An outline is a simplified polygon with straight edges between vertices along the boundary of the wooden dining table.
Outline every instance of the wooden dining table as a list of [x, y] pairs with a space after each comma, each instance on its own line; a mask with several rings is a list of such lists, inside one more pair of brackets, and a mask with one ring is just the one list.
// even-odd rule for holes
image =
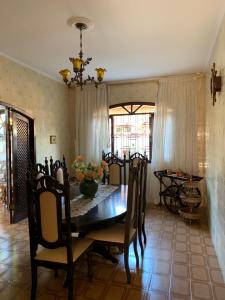
[[[117, 187], [116, 186], [113, 192], [108, 195], [98, 204], [82, 215], [78, 215], [74, 217], [71, 212], [71, 226], [72, 232], [86, 233], [87, 232], [103, 228], [119, 222], [124, 218], [126, 214], [127, 204], [127, 193], [128, 189], [127, 185], [121, 185]], [[70, 198], [72, 201], [76, 200], [78, 192], [76, 186], [71, 185]], [[103, 185], [97, 193], [96, 197], [101, 196], [101, 190], [105, 190], [104, 189]], [[90, 199], [90, 202], [94, 200]], [[106, 184], [106, 189], [108, 188]]]
[[[101, 195], [101, 192], [104, 191], [104, 186], [102, 186], [97, 193], [96, 197], [102, 197], [101, 201], [96, 205], [86, 212], [80, 215], [73, 216], [72, 207], [71, 210], [71, 228], [72, 232], [79, 233], [79, 237], [84, 237], [89, 231], [101, 229], [119, 222], [123, 220], [126, 214], [127, 206], [127, 199], [128, 185], [121, 185], [114, 188], [112, 192], [105, 197]], [[93, 252], [100, 254], [104, 258], [113, 262], [113, 263], [117, 263], [118, 261], [114, 256], [110, 254], [109, 249], [101, 245], [94, 243], [93, 248]], [[74, 206], [76, 207], [76, 202], [83, 201], [91, 201], [95, 201], [99, 199], [85, 199], [85, 197], [80, 196], [76, 185], [70, 185], [70, 191], [71, 207]], [[110, 188], [106, 184], [105, 189]]]

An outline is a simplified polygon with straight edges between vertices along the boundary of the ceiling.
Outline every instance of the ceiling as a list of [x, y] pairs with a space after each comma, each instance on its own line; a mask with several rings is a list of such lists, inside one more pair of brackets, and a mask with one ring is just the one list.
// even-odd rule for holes
[[73, 16], [80, 16], [90, 18], [94, 24], [94, 28], [84, 32], [83, 39], [85, 57], [93, 56], [93, 60], [87, 68], [88, 74], [93, 75], [96, 67], [103, 66], [107, 69], [106, 80], [116, 80], [135, 79], [166, 75], [180, 74], [204, 71], [206, 66], [224, 13], [225, 5], [225, 0], [138, 0], [40, 0], [36, 1], [26, 0], [18, 0], [12, 1], [0, 0], [0, 52], [15, 60], [55, 79], [60, 79], [58, 71], [63, 68], [72, 68], [68, 58], [77, 56], [79, 49], [79, 32], [67, 25], [67, 19]]

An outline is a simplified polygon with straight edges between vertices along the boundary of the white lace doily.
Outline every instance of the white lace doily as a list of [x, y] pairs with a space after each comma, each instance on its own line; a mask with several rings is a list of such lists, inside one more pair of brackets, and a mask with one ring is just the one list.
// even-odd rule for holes
[[90, 210], [97, 205], [106, 198], [117, 189], [118, 189], [118, 186], [106, 185], [99, 185], [98, 190], [95, 197], [91, 199], [86, 197], [82, 195], [80, 195], [76, 197], [70, 202], [71, 212], [71, 217], [75, 217], [80, 216], [85, 214]]

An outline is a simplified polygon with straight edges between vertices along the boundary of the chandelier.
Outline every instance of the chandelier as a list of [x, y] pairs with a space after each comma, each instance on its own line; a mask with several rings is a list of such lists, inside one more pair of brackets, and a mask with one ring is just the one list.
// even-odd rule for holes
[[[69, 58], [69, 59], [73, 66], [73, 70], [75, 74], [74, 77], [71, 77], [71, 73], [69, 69], [64, 69], [60, 71], [59, 72], [62, 77], [63, 81], [65, 82], [68, 87], [72, 87], [80, 86], [81, 90], [82, 89], [84, 88], [82, 87], [88, 83], [94, 83], [96, 88], [98, 87], [98, 86], [103, 80], [106, 69], [101, 67], [95, 69], [97, 74], [97, 80], [96, 82], [95, 78], [88, 75], [86, 79], [84, 79], [84, 75], [83, 74], [85, 70], [85, 67], [91, 62], [92, 58], [90, 57], [85, 60], [83, 57], [84, 55], [82, 48], [83, 44], [82, 43], [82, 32], [88, 28], [87, 24], [83, 22], [78, 22], [74, 23], [74, 22], [70, 24], [74, 26], [80, 31], [80, 50], [77, 58]], [[75, 18], [71, 18], [72, 20]], [[69, 24], [69, 19], [68, 22]]]

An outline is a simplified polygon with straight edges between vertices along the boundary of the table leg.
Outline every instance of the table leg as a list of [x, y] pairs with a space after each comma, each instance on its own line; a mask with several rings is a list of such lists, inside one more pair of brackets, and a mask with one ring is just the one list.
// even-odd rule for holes
[[111, 254], [108, 248], [105, 246], [98, 243], [94, 243], [93, 246], [92, 252], [93, 252], [102, 256], [104, 259], [109, 260], [113, 263], [118, 263], [118, 259], [116, 258], [112, 255]]

